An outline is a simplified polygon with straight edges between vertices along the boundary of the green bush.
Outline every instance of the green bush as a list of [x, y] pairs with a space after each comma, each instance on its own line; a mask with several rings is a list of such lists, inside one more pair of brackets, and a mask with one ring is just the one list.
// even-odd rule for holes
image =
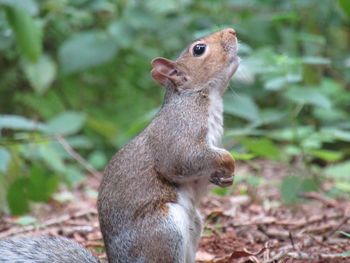
[[[321, 5], [317, 0], [278, 1], [272, 0], [231, 0], [223, 1], [205, 0], [201, 1], [189, 0], [140, 1], [134, 0], [0, 0], [0, 110], [0, 208], [9, 207], [12, 213], [20, 214], [29, 210], [29, 201], [46, 201], [62, 181], [72, 186], [84, 179], [85, 167], [78, 163], [67, 147], [84, 157], [95, 169], [102, 169], [112, 154], [143, 128], [154, 115], [162, 100], [162, 91], [150, 78], [150, 60], [157, 56], [174, 57], [194, 38], [226, 26], [234, 27], [238, 33], [242, 63], [225, 98], [226, 144], [231, 145], [237, 159], [265, 158], [290, 164], [296, 158], [301, 158], [310, 173], [331, 176], [335, 170], [326, 175], [320, 168], [338, 162], [340, 166], [350, 156], [350, 95], [349, 91], [350, 73], [350, 7], [347, 0], [324, 0]], [[344, 168], [340, 188], [337, 183], [335, 191], [350, 192], [350, 170]], [[303, 185], [299, 182], [292, 185]]]

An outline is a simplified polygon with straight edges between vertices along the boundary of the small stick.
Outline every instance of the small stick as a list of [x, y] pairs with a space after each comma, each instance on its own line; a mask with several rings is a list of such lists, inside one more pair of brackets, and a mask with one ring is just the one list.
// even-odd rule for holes
[[343, 225], [347, 223], [350, 218], [350, 217], [345, 217], [337, 226], [334, 230], [330, 232], [327, 236], [328, 237], [332, 236], [335, 232], [339, 230]]
[[289, 234], [289, 238], [291, 242], [293, 248], [295, 249], [295, 246], [292, 234], [289, 230], [288, 232]]
[[97, 178], [101, 178], [101, 173], [99, 172], [84, 159], [80, 154], [76, 152], [62, 136], [58, 135], [59, 136], [56, 136], [57, 141], [61, 144], [65, 151], [74, 159], [83, 167], [95, 177]]
[[10, 229], [6, 232], [0, 233], [0, 239], [3, 238], [15, 235], [21, 234], [35, 230], [41, 229], [50, 226], [62, 223], [71, 219], [72, 218], [76, 218], [95, 212], [92, 210], [86, 210], [88, 211], [80, 212], [76, 213], [72, 215], [65, 214], [59, 217], [54, 218], [50, 219], [45, 222], [41, 224], [33, 225], [26, 226], [21, 228]]
[[304, 192], [306, 193], [301, 193], [300, 196], [304, 198], [311, 199], [318, 201], [319, 201], [327, 206], [334, 207], [338, 207], [338, 205], [337, 201], [328, 197], [324, 196], [319, 193], [315, 192]]

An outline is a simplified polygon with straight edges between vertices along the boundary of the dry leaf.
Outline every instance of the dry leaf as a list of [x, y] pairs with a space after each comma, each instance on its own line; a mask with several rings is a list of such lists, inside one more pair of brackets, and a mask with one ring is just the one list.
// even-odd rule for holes
[[215, 255], [209, 253], [204, 251], [198, 251], [196, 254], [196, 261], [198, 261], [208, 263], [212, 262], [215, 258]]
[[253, 253], [255, 252], [251, 252], [245, 249], [237, 251], [235, 251], [231, 254], [230, 259], [230, 260], [237, 259], [245, 257], [253, 256], [257, 256], [264, 252], [266, 249], [265, 247], [259, 250], [260, 251]]

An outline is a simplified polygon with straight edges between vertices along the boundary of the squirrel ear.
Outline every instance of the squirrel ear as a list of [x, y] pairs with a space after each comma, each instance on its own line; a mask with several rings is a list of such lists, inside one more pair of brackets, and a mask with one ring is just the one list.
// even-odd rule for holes
[[153, 59], [151, 63], [153, 68], [151, 72], [151, 74], [154, 80], [158, 82], [160, 85], [165, 86], [168, 80], [172, 83], [177, 87], [183, 85], [188, 79], [188, 78], [182, 71], [181, 72], [177, 66], [176, 62], [163, 58], [160, 57], [158, 58]]

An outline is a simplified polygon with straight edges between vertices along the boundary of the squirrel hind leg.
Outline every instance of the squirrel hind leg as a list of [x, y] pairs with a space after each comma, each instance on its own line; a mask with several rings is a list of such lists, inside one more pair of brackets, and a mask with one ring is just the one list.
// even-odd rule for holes
[[174, 224], [173, 222], [169, 223], [168, 217], [167, 219], [155, 217], [156, 218], [149, 218], [138, 224], [132, 226], [132, 230], [121, 230], [118, 235], [109, 236], [105, 241], [107, 248], [108, 262], [113, 263], [125, 262], [142, 263], [194, 263], [194, 261], [186, 261], [184, 249], [185, 249], [183, 237], [181, 233]]
[[198, 244], [202, 229], [202, 219], [197, 209], [187, 209], [189, 208], [180, 203], [170, 203], [169, 206], [169, 218], [172, 224], [181, 234], [182, 238], [183, 255], [184, 261], [182, 262], [195, 262], [195, 256]]

